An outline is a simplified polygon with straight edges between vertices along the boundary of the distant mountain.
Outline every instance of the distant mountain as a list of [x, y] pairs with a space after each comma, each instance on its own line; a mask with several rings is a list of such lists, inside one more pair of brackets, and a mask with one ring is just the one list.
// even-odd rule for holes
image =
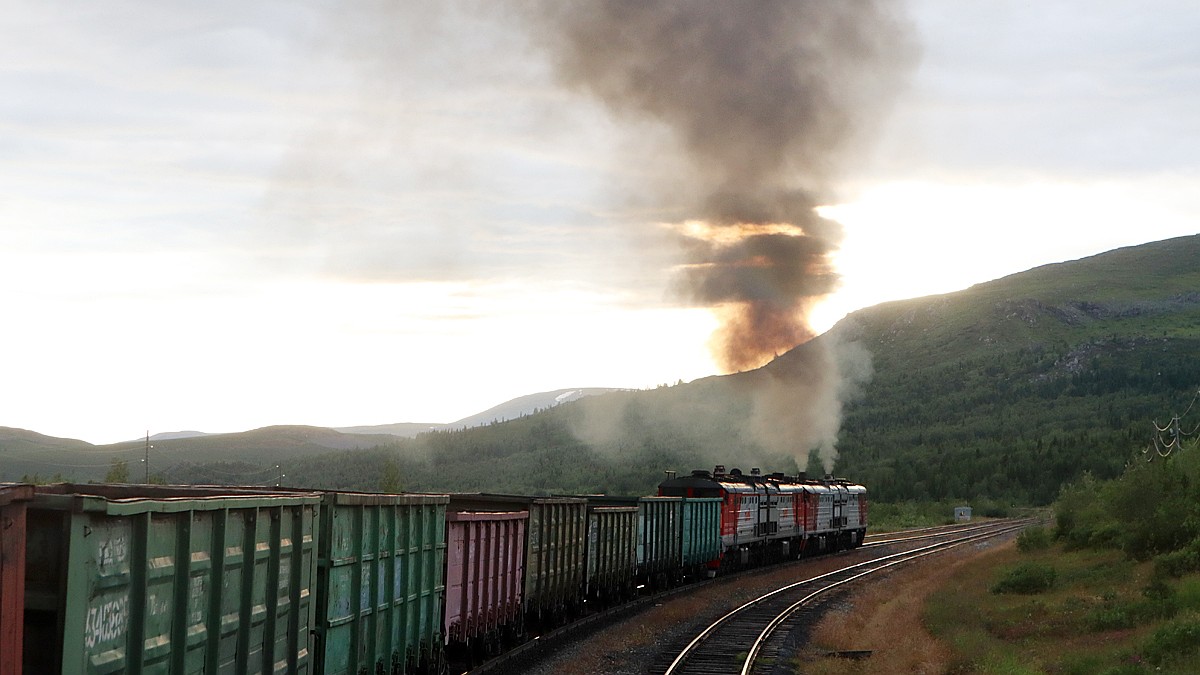
[[333, 428], [338, 432], [352, 434], [391, 436], [410, 438], [430, 430], [443, 428], [447, 425], [436, 423], [395, 423], [391, 424], [344, 427]]
[[205, 432], [193, 431], [181, 431], [177, 432], [164, 432], [151, 435], [148, 439], [152, 442], [156, 441], [173, 440], [211, 435]]
[[604, 394], [616, 391], [631, 391], [626, 389], [600, 388], [582, 388], [580, 389], [562, 389], [523, 396], [509, 401], [472, 416], [467, 417], [442, 427], [448, 429], [458, 429], [474, 427], [516, 419], [590, 396]]
[[428, 423], [401, 423], [369, 426], [337, 427], [336, 430], [344, 433], [389, 435], [411, 438], [428, 431], [470, 428], [515, 419], [586, 397], [621, 390], [610, 388], [575, 388], [536, 393], [516, 398], [479, 413], [448, 424]]
[[[557, 390], [522, 396], [451, 424], [409, 423], [331, 428], [304, 426], [273, 426], [244, 432], [217, 434], [194, 431], [165, 432], [151, 435], [151, 473], [182, 472], [182, 467], [210, 463], [237, 463], [251, 467], [251, 473], [262, 473], [278, 463], [293, 463], [296, 459], [330, 452], [371, 448], [434, 430], [468, 428], [519, 417], [587, 396], [614, 390], [595, 388]], [[26, 476], [48, 479], [57, 476], [83, 481], [101, 479], [115, 461], [125, 461], [135, 478], [144, 470], [145, 438], [98, 446], [82, 441], [50, 437], [30, 431], [0, 426], [0, 481], [14, 481]], [[229, 478], [245, 475], [246, 467], [240, 466]]]

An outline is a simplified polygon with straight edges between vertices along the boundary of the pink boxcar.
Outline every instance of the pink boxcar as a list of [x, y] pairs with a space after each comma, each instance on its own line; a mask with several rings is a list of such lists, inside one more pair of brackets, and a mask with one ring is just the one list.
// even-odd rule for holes
[[519, 638], [523, 631], [522, 609], [527, 511], [501, 512], [447, 511], [447, 523], [445, 632], [447, 644], [485, 654], [493, 653], [505, 642]]
[[26, 554], [26, 503], [34, 497], [34, 487], [29, 485], [0, 484], [0, 675], [22, 675], [24, 605]]

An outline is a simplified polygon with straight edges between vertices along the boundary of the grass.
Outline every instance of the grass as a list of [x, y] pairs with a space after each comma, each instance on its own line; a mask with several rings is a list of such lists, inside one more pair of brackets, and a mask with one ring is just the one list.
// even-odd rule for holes
[[968, 505], [972, 507], [973, 519], [1012, 517], [1040, 513], [1037, 509], [1018, 508], [990, 499], [977, 499], [972, 501], [954, 500], [879, 502], [871, 502], [869, 514], [869, 532], [876, 533], [891, 532], [906, 529], [954, 524], [954, 509], [959, 506]]
[[[930, 673], [1002, 675], [1048, 674], [1059, 675], [1181, 675], [1200, 671], [1200, 573], [1166, 581], [1154, 576], [1152, 563], [1135, 563], [1116, 551], [1065, 550], [1058, 543], [1028, 545], [1019, 548], [1014, 542], [939, 556], [935, 562], [906, 567], [888, 576], [887, 581], [866, 585], [831, 610], [813, 631], [809, 649], [797, 659], [797, 672], [827, 675], [854, 673]], [[998, 593], [993, 590], [1003, 580], [1021, 576], [1028, 569], [1039, 570], [1037, 579], [1052, 569], [1054, 581], [1024, 593]], [[872, 657], [858, 663], [822, 656], [829, 651], [872, 650]]]
[[[927, 628], [952, 654], [946, 672], [995, 674], [1030, 673], [1129, 675], [1135, 673], [1197, 673], [1191, 660], [1200, 644], [1200, 578], [1192, 577], [1170, 583], [1153, 580], [1151, 563], [1135, 564], [1116, 551], [1064, 551], [1059, 545], [1022, 552], [1013, 547], [962, 566], [928, 600], [922, 617]], [[1005, 580], [1026, 579], [1030, 569], [1053, 574], [1053, 584], [1031, 583], [1020, 593], [996, 593]]]

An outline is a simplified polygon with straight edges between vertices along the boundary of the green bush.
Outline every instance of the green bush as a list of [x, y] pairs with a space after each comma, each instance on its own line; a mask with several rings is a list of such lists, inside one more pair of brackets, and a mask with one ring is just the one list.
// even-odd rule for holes
[[1152, 584], [1143, 590], [1144, 599], [1120, 601], [1108, 601], [1101, 607], [1091, 612], [1085, 619], [1090, 630], [1097, 632], [1132, 628], [1150, 621], [1156, 621], [1171, 618], [1177, 613], [1177, 603], [1169, 586]]
[[1143, 646], [1142, 653], [1151, 663], [1160, 664], [1173, 658], [1186, 657], [1200, 649], [1200, 619], [1195, 614], [1187, 617], [1167, 623], [1154, 631]]
[[1025, 562], [1017, 565], [1002, 576], [990, 589], [993, 594], [1036, 594], [1052, 589], [1056, 581], [1057, 573], [1054, 567], [1045, 564], [1033, 562]]
[[1101, 675], [1144, 675], [1147, 671], [1144, 667], [1135, 663], [1124, 664], [1110, 668], [1102, 672]]
[[1086, 620], [1089, 629], [1095, 632], [1124, 629], [1133, 627], [1136, 623], [1127, 608], [1119, 606], [1101, 608], [1089, 614]]
[[1027, 528], [1021, 532], [1017, 539], [1017, 547], [1022, 553], [1044, 550], [1050, 546], [1052, 539], [1050, 532], [1045, 528], [1040, 526]]
[[1165, 458], [1156, 457], [1150, 462], [1136, 453], [1121, 478], [1111, 481], [1098, 481], [1089, 475], [1062, 489], [1056, 506], [1056, 536], [1069, 548], [1119, 548], [1131, 559], [1141, 561], [1155, 559], [1160, 574], [1176, 576], [1200, 569], [1200, 446], [1192, 444]]
[[1194, 541], [1185, 548], [1157, 556], [1154, 561], [1154, 572], [1155, 576], [1178, 578], [1190, 572], [1200, 571], [1200, 542]]

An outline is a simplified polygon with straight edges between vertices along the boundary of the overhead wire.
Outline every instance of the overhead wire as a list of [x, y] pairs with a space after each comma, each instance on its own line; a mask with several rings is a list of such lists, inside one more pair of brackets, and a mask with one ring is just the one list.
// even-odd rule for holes
[[[1200, 422], [1195, 426], [1191, 432], [1184, 431], [1181, 427], [1182, 419], [1190, 413], [1200, 395], [1199, 388], [1183, 413], [1172, 417], [1166, 426], [1160, 426], [1156, 420], [1152, 421], [1155, 432], [1152, 436], [1152, 445], [1141, 452], [1145, 455], [1150, 455], [1151, 446], [1157, 456], [1165, 458], [1182, 447], [1183, 439], [1195, 436], [1200, 430]], [[1169, 440], [1164, 440], [1163, 434], [1169, 434]], [[1153, 461], [1152, 454], [1147, 461]]]

